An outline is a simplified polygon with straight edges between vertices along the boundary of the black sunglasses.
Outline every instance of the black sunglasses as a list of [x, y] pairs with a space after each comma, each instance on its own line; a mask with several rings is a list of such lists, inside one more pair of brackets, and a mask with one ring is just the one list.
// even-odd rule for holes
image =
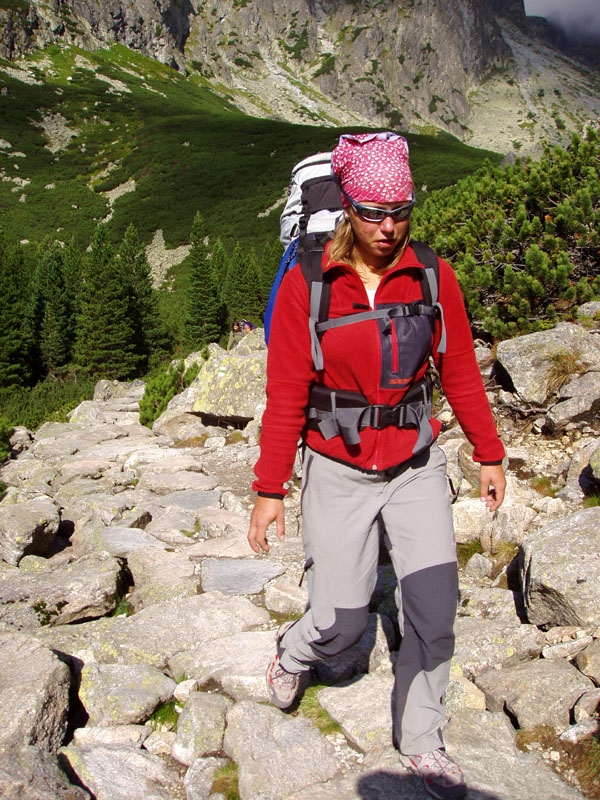
[[343, 190], [341, 191], [346, 198], [359, 217], [365, 221], [375, 223], [381, 223], [386, 217], [390, 216], [395, 222], [407, 219], [410, 215], [415, 204], [416, 200], [414, 192], [410, 201], [403, 205], [391, 210], [374, 207], [366, 206], [355, 201]]

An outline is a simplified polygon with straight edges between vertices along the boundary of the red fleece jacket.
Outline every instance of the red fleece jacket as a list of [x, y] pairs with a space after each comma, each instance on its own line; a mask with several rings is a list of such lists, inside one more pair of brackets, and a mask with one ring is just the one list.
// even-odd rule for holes
[[[404, 428], [362, 429], [360, 446], [348, 446], [339, 435], [327, 441], [317, 429], [304, 431], [306, 407], [311, 386], [316, 381], [332, 388], [361, 392], [371, 404], [396, 405], [402, 398], [407, 388], [386, 388], [382, 367], [382, 338], [377, 321], [369, 320], [328, 330], [321, 340], [325, 368], [320, 374], [315, 371], [311, 355], [308, 286], [300, 268], [297, 264], [284, 278], [280, 287], [272, 319], [267, 366], [267, 404], [262, 423], [259, 458], [255, 466], [254, 490], [266, 494], [285, 496], [285, 484], [291, 477], [298, 442], [302, 436], [310, 448], [324, 455], [368, 471], [387, 470], [410, 458], [417, 438], [417, 431]], [[438, 318], [432, 338], [432, 353], [444, 392], [466, 436], [474, 447], [473, 459], [478, 462], [499, 463], [506, 453], [499, 438], [475, 357], [472, 337], [458, 281], [450, 265], [440, 258], [439, 301], [443, 310], [447, 341], [446, 354], [437, 351], [442, 328]], [[411, 247], [407, 247], [399, 263], [383, 275], [376, 292], [375, 304], [408, 303], [422, 299], [421, 282], [413, 266], [423, 268]], [[366, 309], [369, 303], [364, 284], [350, 265], [328, 261], [326, 250], [323, 260], [324, 271], [335, 270], [331, 286], [330, 319]], [[426, 373], [426, 360], [413, 378], [416, 382]], [[439, 434], [441, 423], [433, 418], [431, 422], [435, 437]]]

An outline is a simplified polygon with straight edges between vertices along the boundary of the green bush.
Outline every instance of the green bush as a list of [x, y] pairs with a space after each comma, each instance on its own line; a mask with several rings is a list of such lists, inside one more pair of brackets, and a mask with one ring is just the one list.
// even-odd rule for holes
[[188, 387], [197, 375], [200, 368], [198, 364], [194, 364], [185, 371], [183, 359], [171, 364], [147, 380], [144, 394], [140, 401], [140, 422], [150, 428], [154, 422], [166, 409], [171, 399]]
[[527, 158], [506, 169], [489, 163], [451, 188], [436, 192], [415, 209], [413, 227], [415, 237], [426, 241], [453, 265], [462, 287], [469, 315], [476, 333], [496, 340], [551, 327], [559, 320], [574, 316], [578, 305], [600, 295], [600, 210], [599, 206], [600, 182], [596, 166], [600, 161], [600, 142], [597, 132], [588, 129], [585, 138], [574, 135], [568, 150], [546, 145], [542, 156], [537, 162]]
[[9, 440], [13, 430], [13, 427], [5, 416], [0, 415], [0, 463], [7, 459], [10, 454], [10, 445]]

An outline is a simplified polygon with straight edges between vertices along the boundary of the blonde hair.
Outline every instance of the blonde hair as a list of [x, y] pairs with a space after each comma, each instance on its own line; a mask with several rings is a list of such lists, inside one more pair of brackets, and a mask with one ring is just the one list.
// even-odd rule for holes
[[[349, 217], [345, 213], [337, 225], [330, 247], [329, 255], [330, 261], [341, 261], [349, 264], [355, 267], [355, 235]], [[410, 240], [410, 220], [405, 236], [400, 243], [398, 249], [394, 255], [393, 263], [399, 260], [404, 252]]]

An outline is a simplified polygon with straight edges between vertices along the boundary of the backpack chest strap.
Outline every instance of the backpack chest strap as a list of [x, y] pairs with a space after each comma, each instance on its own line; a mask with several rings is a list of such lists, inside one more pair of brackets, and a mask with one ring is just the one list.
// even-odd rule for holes
[[381, 308], [342, 316], [337, 318], [333, 318], [323, 322], [316, 323], [316, 330], [318, 334], [330, 329], [369, 320], [378, 319], [384, 320], [386, 329], [391, 326], [391, 320], [395, 318], [423, 315], [433, 317], [437, 316], [438, 312], [437, 306], [430, 306], [419, 302], [408, 304], [400, 304], [387, 308]]

